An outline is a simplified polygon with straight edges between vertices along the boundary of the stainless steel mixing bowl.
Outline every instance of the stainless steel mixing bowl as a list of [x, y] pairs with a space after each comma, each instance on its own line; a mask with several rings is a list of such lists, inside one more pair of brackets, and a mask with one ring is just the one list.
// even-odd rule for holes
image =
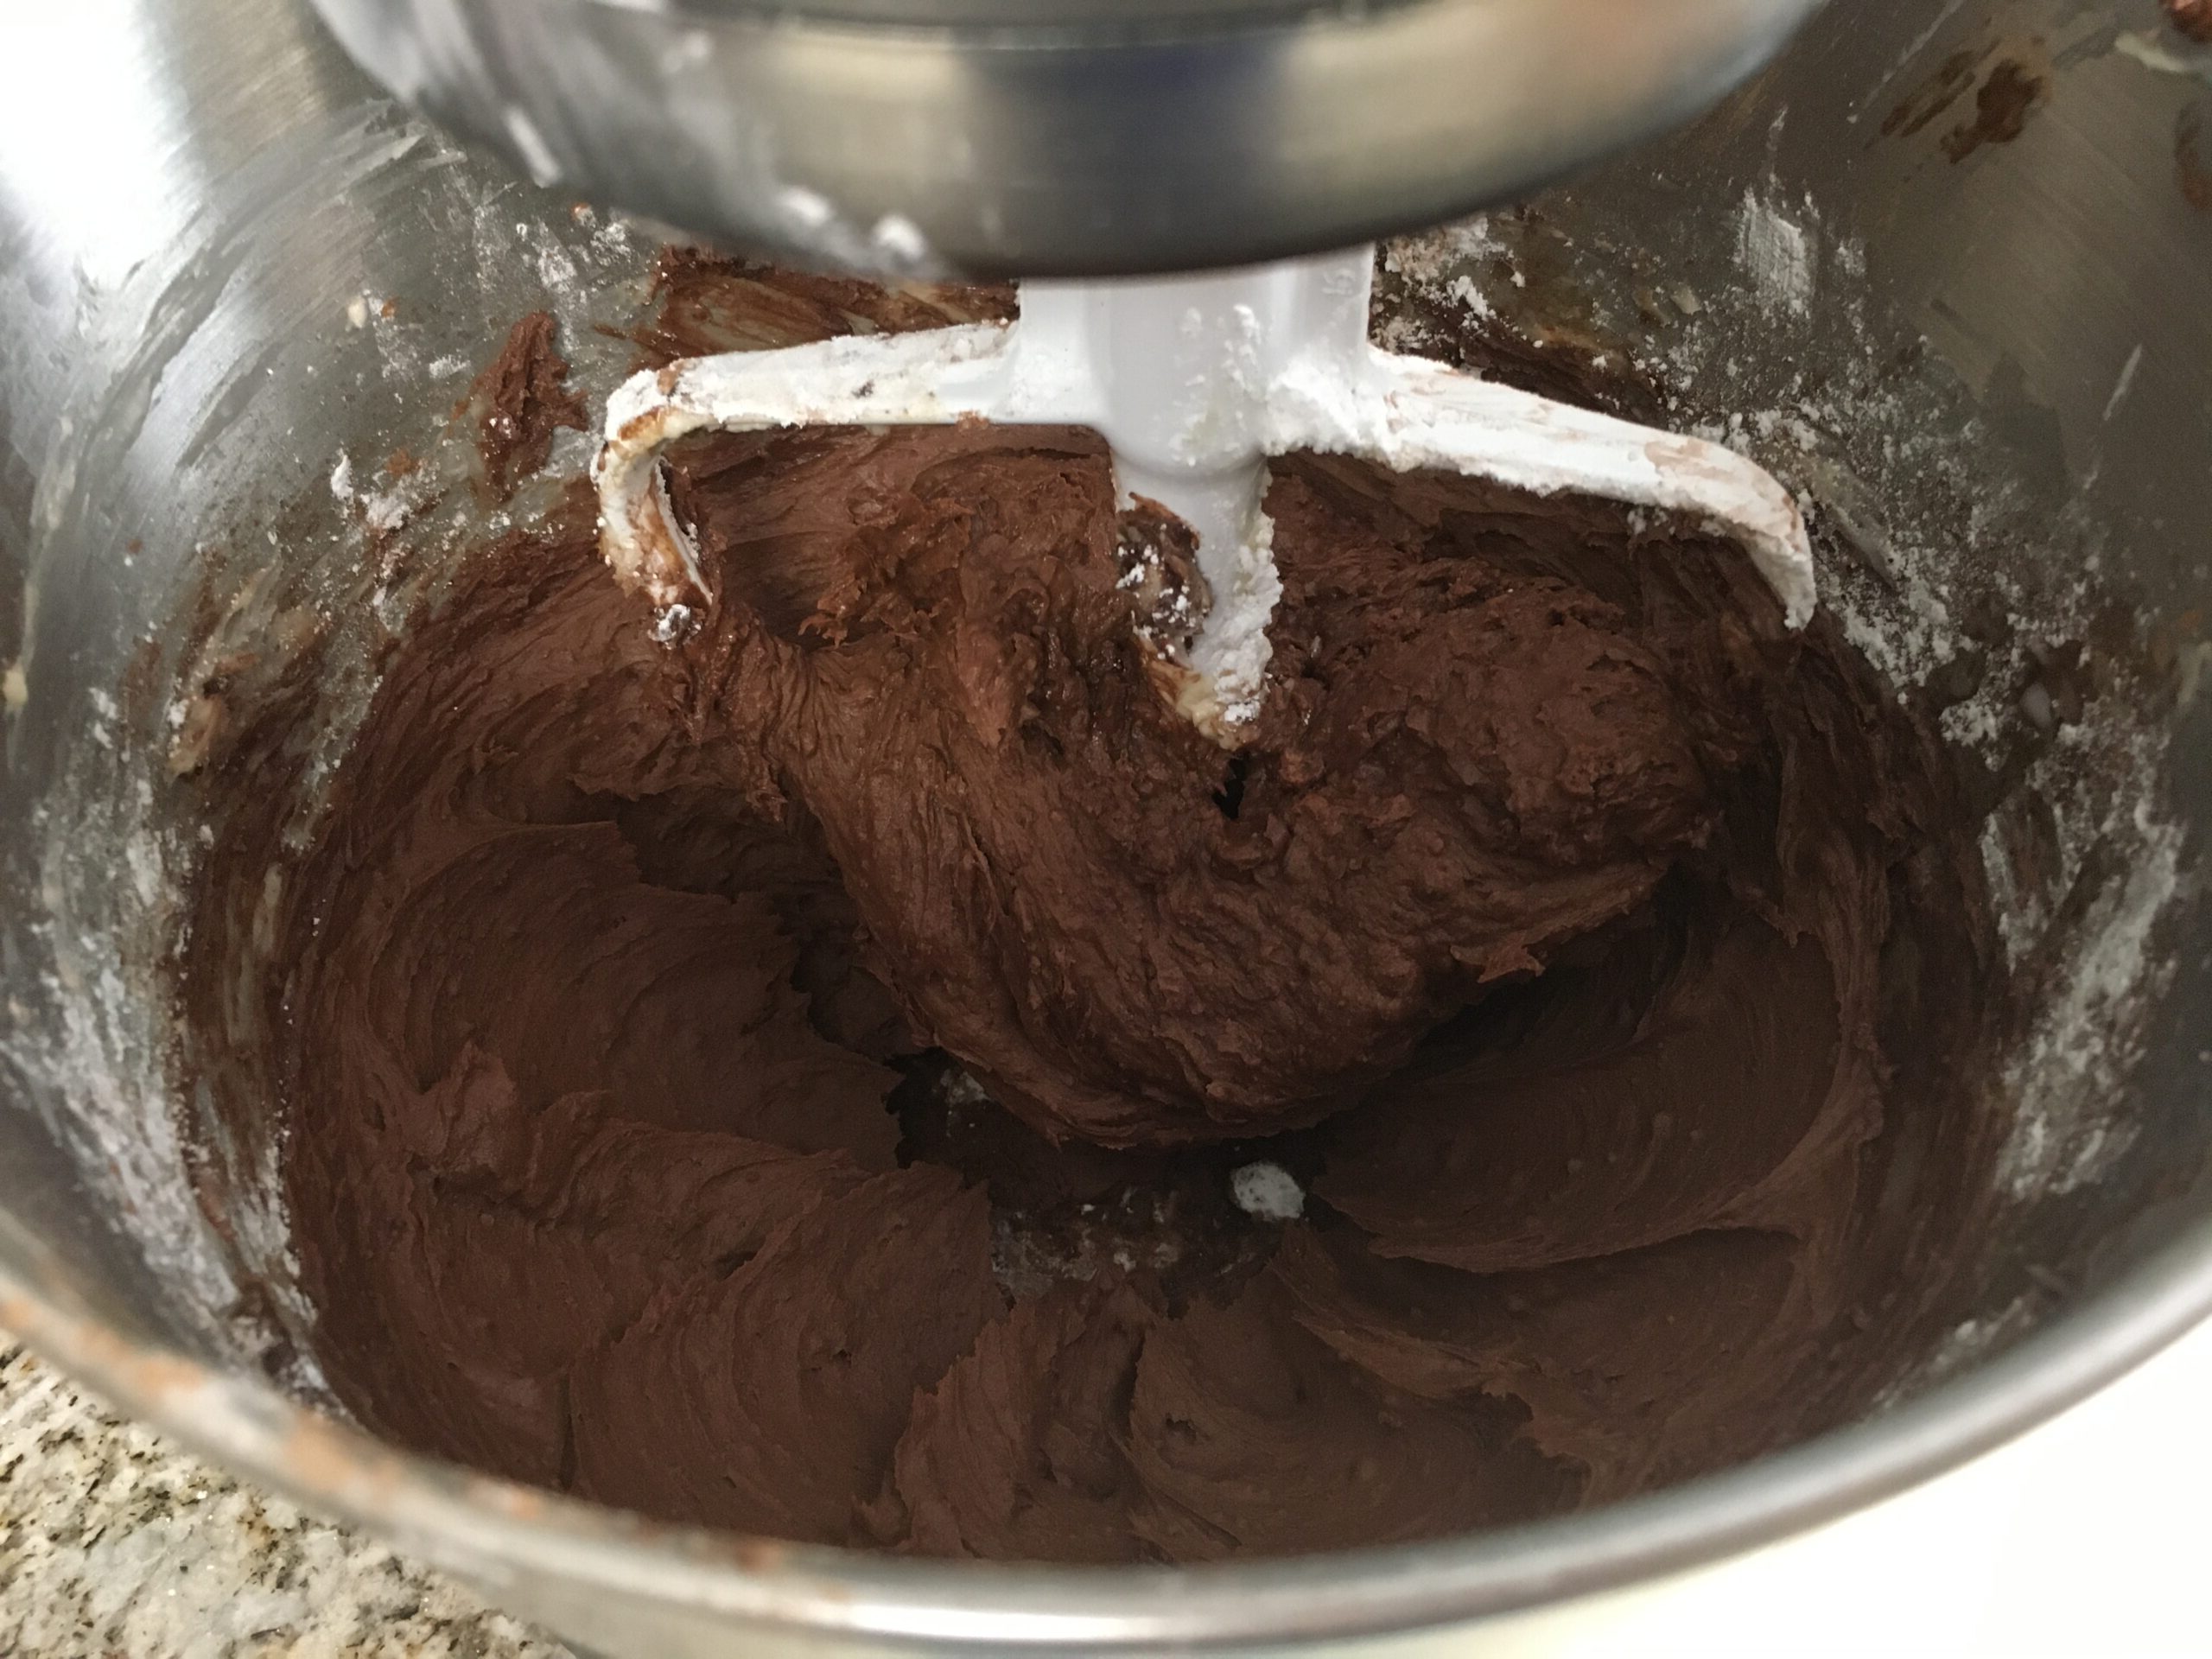
[[[1859, 1506], [2030, 1426], [2128, 1367], [2212, 1308], [2212, 934], [2197, 861], [2211, 819], [2212, 323], [2203, 280], [2212, 252], [2212, 68], [2163, 24], [2155, 2], [1859, 0], [1827, 10], [1773, 70], [1693, 130], [1512, 214], [1395, 248], [1384, 283], [1550, 323], [1554, 349], [1633, 350], [1686, 390], [1676, 417], [1735, 435], [1802, 487], [1820, 509], [1827, 594], [1878, 662], [1941, 700], [1973, 788], [1993, 809], [1984, 850], [2031, 1007], [1992, 1088], [2007, 1110], [1988, 1217], [1876, 1414], [1805, 1446], [1622, 1506], [1510, 1532], [1291, 1564], [1184, 1573], [1025, 1571], [880, 1560], [658, 1527], [398, 1453], [305, 1403], [267, 1133], [181, 1136], [207, 1103], [174, 1083], [162, 966], [178, 944], [178, 882], [218, 823], [193, 816], [167, 760], [189, 731], [171, 695], [188, 661], [278, 659], [308, 637], [327, 639], [319, 683], [334, 709], [369, 687], [392, 595], [362, 529], [373, 459], [435, 427], [499, 328], [550, 302], [596, 385], [622, 357], [585, 325], [635, 301], [641, 249], [457, 152], [379, 99], [289, 0], [79, 0], [10, 18], [0, 111], [0, 1322], [121, 1405], [256, 1479], [378, 1530], [581, 1643], [636, 1655], [849, 1651], [966, 1641], [1057, 1649], [1332, 1641], [1378, 1653], [1465, 1638], [1467, 1624], [1653, 1578]], [[1910, 1156], [1895, 1157], [1888, 1215], [1912, 1211]], [[1896, 1116], [1906, 1154], [1927, 1126], [1909, 1101]]]

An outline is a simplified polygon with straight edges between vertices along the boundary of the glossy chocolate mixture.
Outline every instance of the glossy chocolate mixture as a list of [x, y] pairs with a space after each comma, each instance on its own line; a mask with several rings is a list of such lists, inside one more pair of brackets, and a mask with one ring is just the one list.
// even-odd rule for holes
[[[543, 523], [478, 553], [393, 660], [274, 938], [290, 1206], [322, 1364], [364, 1420], [414, 1446], [658, 1516], [807, 1540], [997, 1558], [1195, 1560], [1386, 1542], [1559, 1512], [1742, 1459], [1856, 1409], [1892, 1370], [1979, 1186], [1967, 1130], [1992, 979], [1966, 824], [1929, 738], [1823, 619], [1792, 637], [1741, 555], [1690, 530], [1631, 527], [1618, 510], [1307, 457], [1281, 464], [1269, 498], [1284, 587], [1264, 717], [1232, 755], [1173, 714], [1152, 645], [1198, 591], [1153, 525], [1116, 516], [1107, 457], [1084, 433], [972, 429], [707, 437], [677, 453], [672, 488], [720, 596], [694, 618], [652, 616], [599, 564], [589, 493], [574, 484]], [[995, 313], [999, 295], [896, 294], [687, 260], [669, 266], [655, 355]], [[1230, 1202], [1230, 1172], [1259, 1158], [1302, 1182], [1302, 1219], [1257, 1220]], [[502, 431], [534, 431], [563, 385], [543, 363], [511, 363], [480, 384], [513, 390]], [[257, 893], [263, 870], [226, 849], [212, 889]]]

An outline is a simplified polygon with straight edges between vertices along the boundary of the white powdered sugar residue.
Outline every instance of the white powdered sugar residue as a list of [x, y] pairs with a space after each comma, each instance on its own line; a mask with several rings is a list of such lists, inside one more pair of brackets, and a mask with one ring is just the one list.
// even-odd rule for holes
[[1283, 1224], [1297, 1220], [1304, 1211], [1304, 1192], [1295, 1178], [1278, 1163], [1260, 1161], [1240, 1166], [1230, 1174], [1231, 1197], [1237, 1208], [1256, 1219]]
[[397, 529], [406, 523], [420, 504], [404, 480], [382, 491], [364, 493], [358, 498], [362, 508], [364, 522], [372, 531], [384, 532]]
[[1487, 216], [1477, 216], [1416, 237], [1399, 238], [1383, 245], [1383, 265], [1388, 271], [1423, 283], [1448, 282], [1461, 268], [1475, 261], [1504, 252], [1503, 245], [1492, 233]]
[[1802, 314], [1809, 309], [1815, 286], [1815, 243], [1813, 232], [1790, 218], [1778, 203], [1752, 188], [1745, 191], [1737, 219], [1736, 253], [1737, 264], [1765, 307]]
[[429, 487], [428, 480], [404, 478], [393, 480], [384, 489], [365, 488], [356, 482], [350, 456], [341, 450], [329, 476], [330, 493], [341, 506], [358, 513], [361, 522], [372, 532], [387, 532], [403, 526], [420, 506]]
[[1485, 318], [1492, 316], [1494, 313], [1488, 301], [1483, 295], [1471, 276], [1462, 274], [1452, 279], [1447, 290], [1452, 297], [1475, 316]]
[[[2145, 801], [2125, 809], [2127, 822], [2107, 827], [2108, 844], [2128, 849], [2122, 870], [2093, 903], [2025, 1040], [2012, 1058], [2004, 1081], [2016, 1104], [2015, 1122], [1999, 1159], [1999, 1179], [2015, 1198], [2069, 1192], [2099, 1177], [2132, 1145], [2139, 1127], [2119, 1112], [2126, 1077], [2140, 1055], [2145, 1019], [2175, 970], [2174, 957], [2153, 943], [2161, 920], [2181, 891], [2182, 831], [2152, 817]], [[2018, 949], [2012, 917], [2003, 909], [2008, 949]]]
[[48, 957], [36, 982], [48, 1017], [33, 1020], [25, 1007], [0, 1026], [0, 1059], [41, 1085], [26, 1092], [57, 1145], [67, 1148], [103, 1208], [129, 1218], [130, 1234], [165, 1274], [175, 1306], [216, 1340], [229, 1336], [220, 1312], [236, 1302], [238, 1289], [188, 1184], [177, 1177], [186, 1160], [177, 1118], [168, 1108], [162, 1065], [164, 1024], [139, 972], [125, 966], [124, 941], [175, 933], [182, 917], [168, 836], [149, 825], [153, 786], [143, 778], [72, 819], [65, 834], [57, 817], [42, 808], [34, 823], [42, 853], [38, 892], [46, 913], [29, 926]]

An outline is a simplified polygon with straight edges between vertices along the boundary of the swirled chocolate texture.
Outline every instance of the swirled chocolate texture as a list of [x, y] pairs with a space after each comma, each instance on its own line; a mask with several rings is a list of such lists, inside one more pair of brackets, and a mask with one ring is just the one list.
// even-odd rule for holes
[[[480, 1467], [669, 1518], [807, 1541], [1001, 1559], [1191, 1561], [1386, 1543], [1560, 1513], [1737, 1461], [1855, 1412], [1897, 1370], [1974, 1211], [1977, 1072], [1994, 981], [1966, 824], [1933, 741], [1823, 618], [1793, 637], [1745, 560], [1694, 528], [1321, 457], [1281, 462], [1268, 499], [1284, 588], [1264, 715], [1232, 755], [1174, 714], [1154, 652], [1191, 580], [1116, 511], [1108, 456], [1083, 432], [964, 429], [706, 437], [674, 454], [671, 489], [717, 592], [698, 615], [654, 617], [608, 579], [580, 484], [537, 525], [473, 554], [391, 662], [279, 925], [289, 1198], [321, 1362], [347, 1404], [386, 1434]], [[658, 349], [762, 344], [992, 312], [997, 296], [895, 294], [692, 260], [671, 265]], [[1230, 1173], [1263, 1157], [1302, 1183], [1306, 1213], [1286, 1225], [1235, 1208]]]

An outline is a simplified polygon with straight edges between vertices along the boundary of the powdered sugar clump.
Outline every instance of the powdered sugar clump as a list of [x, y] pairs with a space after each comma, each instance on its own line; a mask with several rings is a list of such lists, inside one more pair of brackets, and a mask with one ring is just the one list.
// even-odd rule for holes
[[1745, 190], [1737, 221], [1737, 262], [1765, 307], [1802, 313], [1809, 309], [1815, 286], [1815, 253], [1811, 233], [1777, 202], [1755, 188]]
[[1297, 1220], [1304, 1211], [1304, 1192], [1294, 1176], [1280, 1165], [1270, 1161], [1258, 1161], [1240, 1166], [1232, 1173], [1230, 1182], [1232, 1199], [1240, 1210], [1256, 1219], [1285, 1224]]

